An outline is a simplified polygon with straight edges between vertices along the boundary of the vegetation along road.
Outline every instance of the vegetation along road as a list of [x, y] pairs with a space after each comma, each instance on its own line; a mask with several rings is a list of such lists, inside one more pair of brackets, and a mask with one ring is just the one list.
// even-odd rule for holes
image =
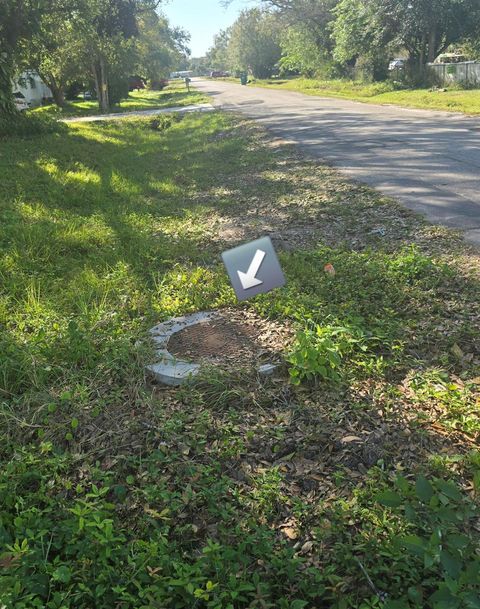
[[[211, 112], [86, 123], [61, 123], [55, 132], [0, 140], [0, 606], [9, 609], [399, 609], [474, 608], [480, 592], [478, 544], [480, 476], [479, 359], [480, 279], [479, 255], [444, 227], [433, 227], [398, 204], [273, 138], [255, 122], [228, 113]], [[182, 390], [153, 386], [145, 380], [145, 365], [155, 360], [147, 329], [171, 317], [214, 308], [235, 312], [249, 323], [262, 321], [269, 350], [284, 354], [285, 374], [261, 380], [247, 366], [207, 373]], [[238, 306], [220, 258], [222, 251], [270, 233], [288, 281], [287, 286]]]
[[217, 105], [237, 110], [255, 119], [288, 139], [301, 144], [313, 156], [332, 161], [351, 176], [374, 186], [389, 195], [394, 196], [411, 209], [424, 214], [430, 221], [465, 230], [466, 238], [480, 244], [480, 147], [478, 141], [480, 126], [478, 119], [456, 114], [359, 103], [347, 100], [315, 97], [289, 91], [242, 86], [229, 82], [196, 79], [195, 86], [202, 92], [211, 95]]

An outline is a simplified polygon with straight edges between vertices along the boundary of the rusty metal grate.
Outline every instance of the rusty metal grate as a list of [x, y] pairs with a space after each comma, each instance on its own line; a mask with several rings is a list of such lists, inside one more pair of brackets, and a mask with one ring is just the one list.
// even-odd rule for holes
[[168, 343], [168, 351], [179, 359], [194, 362], [237, 364], [243, 366], [256, 363], [269, 362], [278, 363], [281, 359], [280, 355], [291, 340], [291, 332], [287, 327], [264, 319], [249, 310], [224, 310], [218, 319], [203, 322], [187, 327], [172, 335]]

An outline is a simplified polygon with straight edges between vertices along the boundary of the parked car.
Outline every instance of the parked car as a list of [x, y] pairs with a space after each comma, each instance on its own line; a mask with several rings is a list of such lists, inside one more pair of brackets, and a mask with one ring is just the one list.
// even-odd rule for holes
[[391, 61], [390, 62], [388, 68], [389, 71], [399, 70], [403, 70], [404, 69], [406, 64], [406, 60], [402, 58], [397, 58]]
[[183, 70], [181, 71], [173, 72], [169, 75], [171, 80], [179, 79], [183, 79], [187, 77], [191, 77], [194, 73], [190, 70]]
[[29, 105], [25, 97], [21, 92], [17, 91], [13, 93], [15, 106], [18, 111], [24, 111], [28, 109]]
[[435, 59], [434, 63], [439, 64], [458, 63], [462, 63], [467, 61], [467, 57], [465, 55], [458, 53], [442, 53]]
[[133, 76], [129, 78], [129, 92], [136, 90], [141, 90], [145, 89], [145, 81], [140, 77], [137, 76]]
[[164, 78], [160, 78], [162, 79], [155, 80], [151, 80], [150, 83], [150, 88], [153, 90], [163, 90], [169, 83], [168, 79]]
[[83, 94], [83, 99], [86, 101], [92, 100], [93, 99], [93, 95], [91, 91], [85, 91]]
[[229, 76], [229, 73], [224, 71], [213, 71], [210, 73], [210, 77], [213, 78], [221, 78]]

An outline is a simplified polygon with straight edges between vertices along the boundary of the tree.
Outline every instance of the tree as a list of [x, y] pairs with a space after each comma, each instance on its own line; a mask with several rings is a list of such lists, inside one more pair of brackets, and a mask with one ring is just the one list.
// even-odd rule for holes
[[339, 0], [261, 0], [265, 4], [274, 9], [281, 18], [284, 25], [281, 44], [282, 50], [282, 66], [287, 69], [296, 71], [309, 76], [313, 76], [324, 66], [330, 64], [332, 60], [333, 42], [331, 36], [331, 26], [334, 19], [333, 11]]
[[[108, 111], [111, 102], [118, 100], [122, 87], [128, 92], [127, 84], [129, 73], [134, 69], [137, 56], [135, 42], [139, 35], [139, 22], [142, 15], [153, 12], [161, 0], [0, 0], [0, 113], [15, 112], [15, 106], [12, 98], [11, 85], [15, 71], [20, 65], [36, 68], [51, 89], [58, 104], [63, 104], [65, 84], [74, 74], [94, 80], [101, 111]], [[178, 32], [177, 42], [183, 38]]]
[[407, 50], [412, 64], [422, 68], [428, 60], [432, 62], [438, 54], [446, 50], [449, 45], [458, 41], [467, 36], [472, 26], [471, 16], [475, 11], [477, 0], [341, 0], [335, 10], [336, 18], [333, 30], [333, 37], [336, 43], [335, 55], [339, 60], [346, 61], [362, 54], [377, 55], [387, 55], [389, 48], [403, 48]]
[[258, 9], [243, 10], [232, 27], [227, 51], [229, 63], [234, 69], [244, 71], [250, 70], [256, 78], [266, 78], [270, 76], [274, 67], [281, 58], [280, 39], [280, 29], [277, 17], [272, 13]]
[[12, 94], [12, 82], [15, 72], [15, 64], [18, 57], [18, 44], [33, 34], [38, 28], [39, 20], [43, 10], [46, 9], [45, 0], [0, 0], [0, 114], [14, 114], [16, 110]]
[[141, 14], [138, 22], [139, 34], [136, 46], [137, 62], [136, 72], [149, 81], [151, 85], [155, 85], [158, 81], [167, 76], [174, 66], [178, 65], [190, 51], [187, 45], [190, 38], [186, 32], [179, 28], [171, 28], [166, 18], [152, 10]]
[[471, 59], [479, 61], [480, 59], [480, 35], [476, 36], [476, 35], [469, 38], [471, 39], [466, 40], [463, 46], [463, 49], [466, 55]]
[[190, 59], [189, 70], [193, 71], [195, 75], [204, 75], [208, 73], [210, 69], [211, 65], [208, 60], [207, 55], [202, 57], [194, 57]]
[[141, 16], [155, 9], [159, 5], [159, 0], [82, 0], [87, 10], [83, 12], [84, 24], [82, 33], [83, 39], [83, 64], [88, 67], [93, 78], [98, 99], [99, 107], [103, 112], [108, 112], [111, 102], [119, 101], [123, 89], [123, 94], [128, 94], [128, 76], [134, 70], [136, 58], [135, 51], [135, 42], [139, 35], [139, 20]]
[[34, 68], [51, 90], [55, 103], [59, 106], [63, 106], [65, 101], [65, 89], [69, 83], [79, 79], [82, 63], [81, 59], [82, 53], [84, 23], [81, 0], [51, 0], [50, 5], [51, 10], [43, 13], [40, 18], [37, 29], [28, 40], [24, 42], [22, 55], [25, 68]]
[[341, 0], [335, 10], [336, 19], [333, 25], [333, 38], [335, 42], [334, 59], [345, 65], [353, 63], [362, 56], [364, 65], [369, 63], [371, 75], [375, 79], [384, 74], [383, 68], [387, 64], [389, 55], [391, 51], [390, 47], [398, 43], [393, 38], [391, 31], [376, 8], [374, 3], [369, 0]]
[[218, 70], [225, 70], [229, 68], [228, 48], [231, 35], [231, 27], [225, 30], [221, 30], [214, 38], [214, 44], [208, 51], [206, 56], [208, 67]]
[[316, 75], [321, 67], [330, 60], [329, 54], [328, 50], [321, 46], [311, 29], [305, 27], [301, 24], [292, 27], [286, 28], [281, 38], [281, 45], [282, 57], [280, 61], [281, 69], [293, 72], [297, 72], [308, 77], [312, 77]]
[[136, 17], [137, 9], [136, 3], [123, 0], [116, 2], [112, 0], [86, 0], [89, 8], [89, 15], [85, 32], [84, 61], [89, 64], [94, 81], [100, 110], [104, 112], [108, 111], [110, 107], [109, 82], [112, 78], [112, 72], [122, 54], [119, 50], [125, 51], [126, 43], [138, 34]]

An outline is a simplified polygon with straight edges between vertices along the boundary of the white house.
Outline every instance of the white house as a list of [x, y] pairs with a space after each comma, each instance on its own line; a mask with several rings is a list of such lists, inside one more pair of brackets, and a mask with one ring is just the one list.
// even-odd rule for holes
[[34, 106], [41, 105], [43, 99], [48, 98], [52, 98], [52, 93], [48, 86], [44, 83], [38, 74], [34, 70], [29, 70], [24, 72], [13, 81], [13, 93], [19, 92], [22, 93], [29, 105]]

